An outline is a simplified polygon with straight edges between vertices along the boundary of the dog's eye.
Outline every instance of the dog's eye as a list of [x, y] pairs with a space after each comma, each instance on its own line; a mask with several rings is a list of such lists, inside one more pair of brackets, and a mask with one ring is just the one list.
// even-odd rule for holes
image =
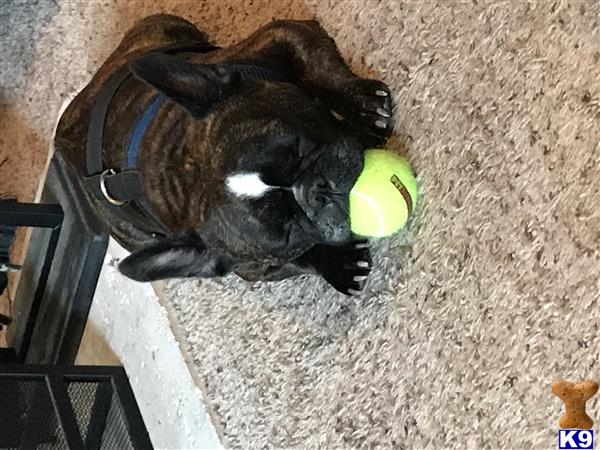
[[321, 194], [317, 194], [315, 195], [310, 197], [308, 202], [310, 207], [317, 209], [324, 207], [327, 203], [327, 198], [325, 195]]

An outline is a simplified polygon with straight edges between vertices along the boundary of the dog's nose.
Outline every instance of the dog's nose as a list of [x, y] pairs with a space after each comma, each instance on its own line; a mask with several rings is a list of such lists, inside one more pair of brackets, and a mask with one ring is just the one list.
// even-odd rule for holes
[[336, 154], [337, 158], [341, 160], [345, 160], [349, 158], [350, 152], [350, 148], [346, 145], [339, 145], [336, 150]]
[[309, 217], [313, 217], [317, 214], [319, 210], [326, 206], [328, 202], [328, 196], [332, 191], [332, 186], [324, 176], [315, 176], [307, 180], [305, 179], [293, 186], [293, 192], [297, 202], [302, 207]]

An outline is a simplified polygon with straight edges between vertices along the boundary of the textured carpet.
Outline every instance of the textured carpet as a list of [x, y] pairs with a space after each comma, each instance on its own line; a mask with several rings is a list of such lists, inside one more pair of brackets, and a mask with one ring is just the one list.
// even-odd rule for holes
[[[343, 298], [313, 276], [274, 284], [248, 284], [232, 277], [221, 280], [170, 282], [167, 293], [185, 342], [227, 444], [239, 448], [293, 447], [312, 448], [554, 448], [562, 403], [549, 392], [552, 379], [600, 379], [600, 3], [533, 3], [333, 2], [264, 2], [178, 2], [60, 3], [59, 11], [42, 33], [27, 81], [39, 98], [29, 119], [24, 98], [13, 98], [12, 105], [31, 127], [44, 131], [43, 113], [58, 110], [61, 95], [89, 76], [135, 18], [157, 11], [176, 12], [194, 21], [222, 46], [241, 38], [273, 17], [317, 18], [337, 42], [344, 56], [360, 74], [380, 77], [394, 89], [397, 105], [397, 135], [387, 147], [409, 155], [419, 178], [422, 201], [410, 229], [393, 238], [377, 243], [374, 272], [364, 295]], [[588, 404], [589, 413], [600, 423], [600, 394]]]
[[[507, 3], [491, 5], [378, 2], [310, 3], [310, 7], [358, 72], [381, 76], [396, 92], [398, 138], [388, 147], [408, 152], [418, 174], [423, 202], [409, 231], [379, 244], [368, 292], [351, 300], [339, 295], [314, 278], [251, 286], [234, 279], [204, 282], [172, 282], [169, 291], [195, 360], [230, 444], [242, 448], [286, 447], [319, 448], [444, 448], [554, 448], [562, 403], [551, 394], [549, 384], [555, 376], [569, 379], [600, 378], [600, 10], [599, 4]], [[599, 395], [589, 408], [600, 422]]]

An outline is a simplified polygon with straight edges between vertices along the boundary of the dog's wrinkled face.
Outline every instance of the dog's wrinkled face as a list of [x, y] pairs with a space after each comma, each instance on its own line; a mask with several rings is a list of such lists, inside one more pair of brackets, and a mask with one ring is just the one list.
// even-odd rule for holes
[[290, 84], [259, 83], [250, 93], [233, 100], [220, 110], [209, 138], [226, 160], [235, 161], [234, 169], [225, 174], [227, 200], [214, 211], [206, 226], [218, 230], [227, 230], [228, 239], [235, 237], [235, 250], [237, 255], [261, 261], [272, 259], [289, 260], [298, 256], [316, 243], [338, 244], [351, 238], [348, 216], [349, 193], [362, 168], [363, 154], [359, 142], [340, 129], [331, 113], [318, 101], [309, 98], [298, 88]]
[[317, 99], [310, 97], [296, 84], [252, 79], [244, 80], [218, 65], [196, 65], [163, 55], [150, 55], [133, 65], [136, 75], [188, 110], [203, 129], [201, 141], [185, 143], [196, 148], [191, 153], [199, 156], [198, 164], [210, 171], [211, 165], [204, 160], [218, 160], [221, 173], [216, 175], [214, 188], [225, 193], [223, 200], [206, 211], [204, 224], [191, 234], [169, 237], [164, 241], [133, 254], [120, 265], [122, 272], [134, 279], [145, 281], [168, 277], [220, 275], [237, 265], [252, 262], [281, 263], [293, 260], [318, 243], [339, 244], [351, 238], [348, 209], [349, 193], [363, 167], [363, 152], [358, 141], [342, 129], [330, 110]]

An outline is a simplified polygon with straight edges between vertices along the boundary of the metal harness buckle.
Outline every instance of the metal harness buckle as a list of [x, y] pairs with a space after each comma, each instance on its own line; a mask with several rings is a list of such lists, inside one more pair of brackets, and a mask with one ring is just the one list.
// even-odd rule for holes
[[110, 176], [116, 175], [116, 171], [113, 169], [107, 169], [101, 173], [99, 182], [101, 191], [104, 196], [108, 202], [116, 206], [121, 206], [125, 204], [125, 201], [121, 201], [112, 197], [108, 192], [106, 185], [106, 178]]

